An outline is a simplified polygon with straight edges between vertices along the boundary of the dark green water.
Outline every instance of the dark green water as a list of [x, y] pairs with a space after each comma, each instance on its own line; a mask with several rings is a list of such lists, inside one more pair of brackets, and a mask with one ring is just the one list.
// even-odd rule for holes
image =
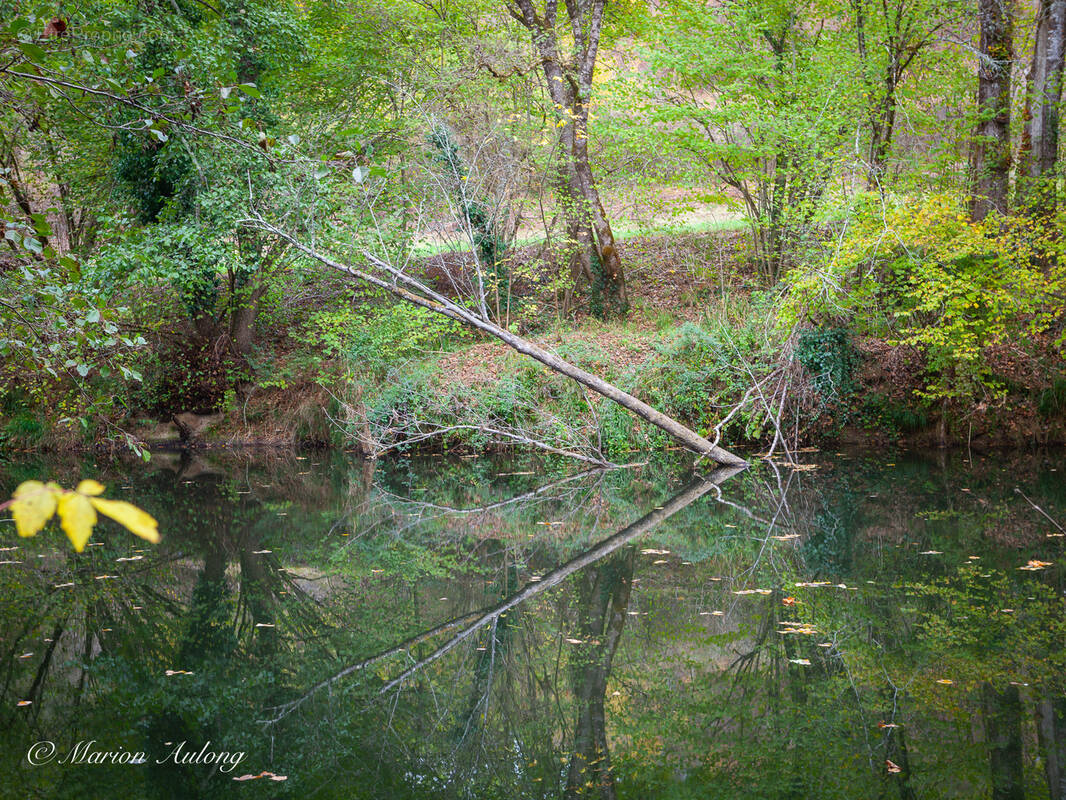
[[[150, 465], [44, 461], [0, 462], [0, 488], [6, 496], [21, 480], [96, 478], [157, 516], [165, 540], [153, 547], [104, 522], [84, 554], [75, 555], [57, 528], [20, 541], [9, 521], [0, 522], [0, 792], [4, 797], [113, 798], [283, 797], [316, 798], [657, 798], [1066, 798], [1066, 603], [1062, 533], [1035, 506], [1066, 525], [1066, 456], [935, 456], [805, 454], [815, 470], [759, 465], [714, 487], [680, 461], [597, 474], [529, 461], [427, 459], [368, 465], [330, 454], [157, 456]], [[128, 759], [140, 751], [146, 763], [89, 763], [95, 758]]]

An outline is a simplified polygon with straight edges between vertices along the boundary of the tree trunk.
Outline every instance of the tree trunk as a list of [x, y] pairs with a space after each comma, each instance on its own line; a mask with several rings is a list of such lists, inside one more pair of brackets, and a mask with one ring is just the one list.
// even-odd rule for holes
[[575, 138], [572, 158], [577, 187], [582, 199], [587, 218], [591, 224], [595, 247], [593, 251], [597, 257], [592, 266], [593, 313], [602, 318], [610, 317], [613, 311], [623, 316], [628, 310], [628, 302], [622, 266], [616, 248], [612, 229], [603, 207], [593, 175], [584, 138]]
[[879, 107], [873, 115], [868, 175], [868, 189], [883, 191], [883, 180], [887, 167], [888, 157], [894, 132], [897, 106], [896, 95], [896, 82], [893, 67], [886, 68], [885, 83], [885, 95]]
[[257, 276], [255, 286], [250, 288], [246, 286], [236, 291], [232, 299], [233, 305], [230, 316], [230, 337], [233, 350], [236, 355], [243, 357], [248, 356], [251, 350], [254, 338], [254, 324], [257, 316], [258, 304], [267, 289], [262, 279]]
[[980, 221], [993, 211], [1006, 213], [1008, 206], [1009, 176], [1011, 160], [1010, 129], [1011, 71], [1013, 58], [1012, 37], [1013, 10], [1011, 0], [979, 0], [980, 49], [978, 71], [978, 112], [980, 116], [974, 143], [973, 157], [974, 183], [971, 201], [971, 216], [976, 221]]
[[1055, 206], [1054, 182], [1058, 153], [1063, 66], [1066, 53], [1066, 0], [1042, 0], [1038, 15], [1033, 58], [1028, 77], [1025, 126], [1020, 154], [1017, 180], [1019, 201], [1030, 210], [1050, 214]]
[[1037, 723], [1038, 737], [1045, 762], [1045, 770], [1049, 791], [1050, 800], [1066, 800], [1066, 697], [1044, 698], [1037, 704]]
[[1017, 686], [1009, 685], [1003, 693], [995, 689], [988, 683], [983, 683], [981, 698], [986, 740], [989, 746], [990, 766], [992, 785], [992, 800], [1024, 800], [1021, 725], [1021, 703]]
[[598, 795], [606, 800], [614, 800], [616, 793], [606, 732], [605, 694], [614, 656], [622, 634], [629, 604], [636, 550], [631, 547], [625, 552], [617, 553], [594, 567], [584, 570], [578, 578], [579, 592], [579, 627], [581, 638], [588, 644], [572, 649], [570, 669], [577, 709], [573, 748], [568, 770], [566, 798]]
[[590, 280], [593, 312], [602, 318], [610, 316], [612, 311], [623, 314], [629, 309], [621, 261], [617, 252], [612, 229], [598, 192], [587, 149], [589, 111], [592, 92], [592, 79], [599, 45], [606, 0], [587, 0], [581, 3], [565, 3], [574, 42], [575, 59], [571, 60], [561, 57], [556, 30], [558, 8], [556, 0], [547, 0], [543, 16], [538, 13], [531, 0], [507, 0], [507, 11], [530, 32], [533, 45], [539, 54], [549, 96], [553, 103], [562, 149], [568, 161], [569, 202], [565, 208], [572, 245], [585, 250], [585, 254], [571, 255], [571, 274], [574, 279], [585, 273]]

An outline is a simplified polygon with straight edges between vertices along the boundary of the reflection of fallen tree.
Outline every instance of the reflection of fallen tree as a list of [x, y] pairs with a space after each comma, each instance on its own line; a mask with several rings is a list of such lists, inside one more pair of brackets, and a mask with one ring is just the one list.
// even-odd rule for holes
[[[384, 490], [378, 490], [382, 497], [400, 502], [405, 506], [419, 510], [438, 511], [443, 514], [483, 514], [525, 502], [562, 499], [562, 495], [552, 494], [552, 490], [591, 476], [602, 476], [608, 473], [606, 467], [596, 467], [538, 486], [533, 490], [506, 499], [488, 503], [483, 506], [474, 506], [466, 508], [459, 508], [455, 506], [442, 506], [438, 503], [401, 496]], [[582, 486], [583, 490], [587, 491], [587, 487]]]
[[379, 688], [379, 694], [387, 693], [473, 636], [482, 628], [497, 621], [502, 614], [556, 585], [582, 569], [603, 559], [626, 544], [651, 530], [698, 499], [729, 478], [741, 471], [744, 467], [721, 467], [705, 478], [696, 478], [673, 498], [628, 526], [544, 575], [539, 582], [532, 582], [494, 606], [447, 622], [360, 662], [346, 667], [330, 677], [316, 684], [301, 696], [274, 708], [274, 716], [264, 722], [271, 724], [278, 722], [319, 692], [340, 680], [390, 656], [405, 652], [412, 646], [446, 631], [465, 626], [430, 654], [414, 663]]

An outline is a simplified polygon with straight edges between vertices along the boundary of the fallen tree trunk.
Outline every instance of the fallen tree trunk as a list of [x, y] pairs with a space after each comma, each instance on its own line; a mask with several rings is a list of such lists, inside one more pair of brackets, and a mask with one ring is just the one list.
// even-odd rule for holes
[[574, 380], [623, 407], [661, 429], [691, 450], [724, 466], [748, 466], [746, 461], [702, 437], [687, 427], [597, 376], [570, 363], [531, 342], [500, 327], [490, 320], [436, 292], [423, 283], [368, 252], [362, 251], [361, 255], [373, 266], [389, 276], [388, 280], [337, 261], [307, 246], [288, 233], [278, 228], [258, 215], [241, 223], [263, 230], [288, 242], [299, 251], [325, 265], [376, 286], [406, 301], [435, 312], [484, 332], [502, 341], [515, 350], [529, 356], [553, 370]]

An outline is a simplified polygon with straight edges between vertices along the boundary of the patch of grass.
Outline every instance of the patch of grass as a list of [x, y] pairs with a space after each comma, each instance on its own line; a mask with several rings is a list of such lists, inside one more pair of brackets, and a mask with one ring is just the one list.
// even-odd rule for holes
[[1066, 377], [1056, 377], [1050, 387], [1041, 392], [1038, 401], [1038, 411], [1043, 418], [1050, 418], [1063, 414], [1066, 410]]

